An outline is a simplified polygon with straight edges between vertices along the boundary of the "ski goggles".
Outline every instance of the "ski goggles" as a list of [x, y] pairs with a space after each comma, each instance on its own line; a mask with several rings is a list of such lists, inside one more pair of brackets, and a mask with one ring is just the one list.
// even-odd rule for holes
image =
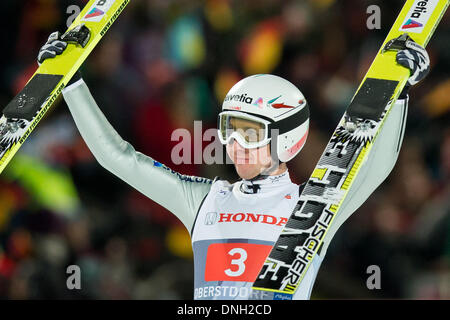
[[251, 149], [261, 147], [267, 145], [270, 141], [270, 124], [271, 122], [249, 114], [232, 111], [225, 111], [219, 114], [218, 123], [218, 131], [219, 139], [222, 144], [228, 144], [234, 137], [242, 147]]

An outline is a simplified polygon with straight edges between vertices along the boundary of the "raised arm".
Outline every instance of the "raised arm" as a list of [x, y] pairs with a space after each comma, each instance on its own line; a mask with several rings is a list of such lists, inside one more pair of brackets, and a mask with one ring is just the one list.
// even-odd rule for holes
[[84, 140], [99, 163], [105, 168], [144, 194], [176, 215], [190, 232], [197, 210], [201, 202], [210, 189], [212, 181], [208, 179], [182, 175], [151, 158], [135, 150], [132, 145], [122, 139], [107, 120], [97, 105], [87, 86], [82, 79], [80, 79], [64, 89], [63, 94], [78, 129]]
[[[145, 195], [170, 211], [178, 217], [189, 231], [191, 231], [197, 211], [203, 199], [209, 191], [212, 181], [208, 179], [179, 174], [153, 159], [135, 150], [128, 142], [124, 141], [107, 120], [96, 103], [87, 86], [78, 72], [64, 90], [63, 94], [76, 124], [83, 138], [96, 159], [102, 166]], [[62, 54], [67, 47], [67, 43], [61, 41], [59, 32], [53, 32], [47, 42], [41, 49], [38, 55], [38, 63], [42, 63], [46, 59], [53, 58], [57, 55]]]

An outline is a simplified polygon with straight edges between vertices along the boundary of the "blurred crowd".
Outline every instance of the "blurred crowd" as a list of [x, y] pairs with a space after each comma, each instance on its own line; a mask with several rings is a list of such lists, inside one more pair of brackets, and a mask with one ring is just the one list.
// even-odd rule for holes
[[[305, 149], [288, 165], [293, 182], [301, 183], [309, 177], [326, 144], [402, 6], [405, 1], [359, 0], [133, 0], [81, 68], [83, 76], [101, 109], [118, 132], [137, 149], [181, 173], [212, 178], [218, 176], [233, 182], [238, 179], [232, 165], [172, 164], [170, 151], [179, 141], [171, 141], [171, 133], [179, 127], [193, 131], [194, 120], [202, 120], [203, 130], [214, 127], [225, 94], [238, 79], [254, 73], [273, 73], [286, 78], [299, 87], [309, 102], [311, 113], [311, 129]], [[0, 299], [193, 299], [193, 272], [192, 251], [188, 233], [174, 216], [102, 168], [95, 160], [80, 136], [64, 102], [61, 98], [35, 130], [0, 177]], [[411, 90], [407, 127], [399, 160], [390, 176], [339, 230], [329, 248], [312, 293], [312, 299], [343, 298], [450, 299], [450, 89], [450, 16], [447, 12], [428, 47], [433, 69], [426, 80]], [[72, 12], [68, 8], [72, 5], [85, 6], [86, 0], [3, 0], [0, 4], [1, 19], [8, 24], [2, 30], [0, 105], [5, 106], [23, 86], [37, 68], [36, 55], [52, 31], [65, 31]], [[81, 290], [67, 290], [68, 265], [77, 265], [82, 269]], [[368, 6], [374, 4], [381, 8], [381, 29], [369, 30], [366, 25]], [[378, 265], [381, 272], [381, 290], [369, 290], [366, 285], [370, 265]]]

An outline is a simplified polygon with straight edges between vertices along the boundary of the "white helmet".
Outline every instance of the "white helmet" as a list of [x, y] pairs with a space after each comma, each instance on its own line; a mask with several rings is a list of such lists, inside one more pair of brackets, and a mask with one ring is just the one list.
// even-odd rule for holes
[[[225, 97], [222, 107], [222, 111], [219, 115], [218, 131], [220, 141], [225, 145], [234, 137], [244, 148], [254, 148], [266, 145], [273, 139], [274, 129], [279, 131], [276, 141], [276, 150], [278, 158], [281, 162], [287, 162], [297, 155], [303, 147], [307, 138], [309, 126], [309, 109], [305, 98], [299, 89], [290, 82], [278, 76], [267, 74], [260, 74], [244, 78], [233, 86]], [[243, 129], [238, 128], [244, 123], [244, 129], [252, 129], [253, 133], [249, 135], [247, 130], [243, 135]]]

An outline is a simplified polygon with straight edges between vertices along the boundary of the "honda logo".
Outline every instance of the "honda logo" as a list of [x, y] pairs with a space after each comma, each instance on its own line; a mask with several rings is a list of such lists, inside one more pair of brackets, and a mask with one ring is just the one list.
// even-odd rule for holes
[[218, 216], [217, 212], [208, 212], [205, 217], [205, 225], [212, 225], [216, 223], [217, 221]]

